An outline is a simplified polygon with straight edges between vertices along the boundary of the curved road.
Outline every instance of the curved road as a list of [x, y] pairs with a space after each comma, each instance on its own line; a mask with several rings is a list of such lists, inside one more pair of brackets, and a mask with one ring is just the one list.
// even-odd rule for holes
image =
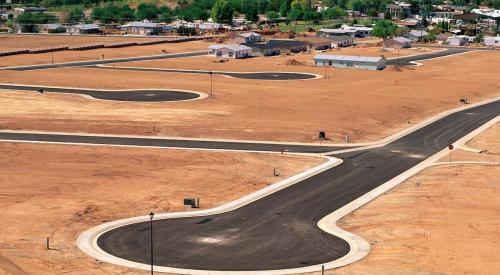
[[318, 77], [317, 75], [309, 73], [293, 72], [231, 72], [217, 71], [195, 70], [170, 69], [158, 68], [125, 67], [115, 66], [95, 66], [95, 68], [110, 69], [122, 70], [137, 71], [142, 71], [176, 73], [201, 74], [208, 74], [212, 73], [218, 75], [222, 75], [237, 78], [245, 79], [268, 80], [297, 80], [314, 79]]
[[31, 65], [10, 67], [0, 68], [0, 70], [27, 71], [34, 70], [39, 70], [57, 68], [75, 67], [90, 66], [104, 64], [119, 63], [126, 62], [141, 61], [154, 60], [185, 57], [200, 56], [205, 55], [209, 53], [209, 51], [205, 50], [204, 51], [188, 52], [184, 53], [164, 54], [160, 55], [144, 56], [124, 58], [108, 59], [97, 60], [81, 61], [68, 62], [64, 63], [49, 64]]
[[399, 58], [392, 58], [388, 60], [386, 64], [389, 65], [415, 65], [410, 62], [413, 62], [430, 59], [442, 57], [452, 55], [473, 51], [473, 49], [467, 48], [445, 48], [445, 49], [433, 52], [410, 56], [404, 56]]
[[191, 100], [193, 99], [200, 98], [200, 94], [192, 92], [169, 90], [128, 90], [124, 91], [120, 90], [115, 90], [111, 91], [107, 90], [97, 90], [73, 88], [50, 87], [31, 85], [20, 85], [0, 84], [0, 89], [18, 90], [40, 92], [74, 94], [90, 96], [97, 99], [119, 101], [150, 102], [177, 101]]
[[[406, 171], [500, 114], [500, 100], [449, 115], [382, 147], [337, 155], [344, 160], [342, 164], [233, 211], [212, 216], [193, 218], [184, 218], [154, 221], [155, 251], [155, 265], [193, 269], [231, 271], [271, 270], [276, 269], [296, 268], [329, 262], [344, 256], [349, 250], [348, 244], [343, 240], [320, 230], [316, 224], [321, 218]], [[100, 248], [114, 256], [142, 263], [149, 264], [149, 222], [132, 224], [111, 230], [101, 235], [97, 241]]]

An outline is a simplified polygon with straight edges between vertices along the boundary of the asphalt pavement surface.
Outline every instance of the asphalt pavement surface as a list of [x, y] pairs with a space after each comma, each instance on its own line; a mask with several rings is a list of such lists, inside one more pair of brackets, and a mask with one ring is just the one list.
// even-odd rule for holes
[[173, 148], [180, 148], [222, 150], [253, 151], [274, 152], [317, 153], [324, 153], [344, 149], [354, 148], [356, 147], [347, 145], [343, 146], [330, 146], [298, 145], [282, 143], [263, 143], [241, 142], [217, 141], [211, 141], [191, 140], [148, 137], [122, 137], [87, 135], [61, 134], [37, 133], [0, 131], [0, 140], [7, 141], [31, 141], [57, 143], [99, 144], [100, 145], [118, 145], [146, 147]]
[[413, 62], [430, 59], [447, 56], [457, 54], [468, 52], [473, 50], [469, 48], [445, 48], [445, 49], [434, 52], [420, 54], [418, 55], [409, 56], [405, 56], [398, 58], [394, 58], [387, 60], [387, 65], [413, 65], [409, 62]]
[[217, 71], [195, 70], [170, 69], [156, 68], [127, 67], [111, 66], [95, 66], [95, 68], [137, 71], [161, 72], [172, 73], [204, 74], [210, 74], [230, 76], [231, 77], [245, 79], [270, 80], [296, 80], [313, 79], [317, 77], [316, 75], [307, 73], [289, 72], [231, 72]]
[[80, 61], [62, 63], [50, 64], [31, 65], [10, 67], [0, 68], [0, 70], [27, 71], [34, 70], [38, 70], [58, 68], [77, 67], [97, 65], [128, 62], [139, 61], [158, 60], [163, 59], [176, 58], [198, 56], [207, 55], [209, 52], [205, 50], [204, 51], [190, 52], [185, 53], [165, 54], [161, 55], [145, 56], [125, 58], [105, 59], [100, 60]]
[[[344, 160], [342, 164], [240, 208], [223, 214], [201, 217], [164, 220], [156, 220], [153, 225], [154, 239], [155, 265], [204, 270], [239, 271], [266, 270], [296, 268], [329, 262], [340, 258], [348, 253], [349, 245], [343, 240], [319, 229], [316, 224], [320, 219], [395, 177], [426, 159], [500, 114], [500, 100], [492, 103], [451, 114], [382, 147], [337, 155]], [[117, 257], [146, 264], [150, 263], [149, 222], [128, 225], [111, 230], [100, 236], [97, 241], [100, 248]]]
[[131, 90], [123, 91], [119, 90], [107, 91], [86, 89], [70, 88], [47, 87], [32, 85], [18, 85], [0, 84], [0, 89], [16, 90], [29, 91], [41, 93], [55, 93], [76, 94], [89, 96], [97, 99], [118, 101], [151, 102], [174, 101], [179, 101], [195, 99], [200, 97], [200, 95], [196, 93], [186, 92], [182, 91], [168, 90]]

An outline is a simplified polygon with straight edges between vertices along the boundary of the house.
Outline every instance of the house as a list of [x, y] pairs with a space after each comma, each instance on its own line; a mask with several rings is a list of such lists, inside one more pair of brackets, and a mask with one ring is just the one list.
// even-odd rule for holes
[[372, 70], [380, 70], [384, 69], [386, 65], [386, 61], [384, 57], [374, 57], [354, 56], [334, 55], [324, 54], [316, 55], [313, 59], [316, 66], [330, 66], [338, 68], [352, 68]]
[[309, 48], [311, 49], [320, 50], [324, 50], [330, 48], [331, 48], [331, 40], [323, 37], [298, 37], [293, 40], [300, 41], [306, 43]]
[[457, 36], [453, 36], [448, 39], [448, 44], [452, 46], [459, 46], [468, 45], [469, 41], [467, 36], [461, 35]]
[[333, 48], [348, 47], [354, 44], [353, 38], [351, 36], [347, 36], [343, 35], [345, 36], [334, 36], [330, 37], [331, 43], [331, 47]]
[[60, 24], [46, 24], [42, 26], [41, 27], [41, 31], [47, 33], [65, 33], [67, 28]]
[[18, 16], [25, 13], [35, 13], [33, 14], [40, 13], [45, 13], [49, 10], [47, 8], [43, 7], [25, 7], [23, 8], [15, 8], [14, 11], [14, 18], [18, 18], [16, 17]]
[[271, 40], [261, 43], [250, 43], [245, 45], [252, 48], [254, 56], [260, 55], [265, 56], [269, 56], [282, 54], [291, 52], [296, 53], [303, 51], [307, 51], [308, 46], [305, 42], [293, 40]]
[[218, 44], [214, 45], [210, 45], [209, 48], [212, 54], [218, 58], [246, 58], [251, 56], [252, 54], [252, 48], [249, 47], [244, 45], [228, 44]]
[[484, 40], [484, 44], [487, 46], [500, 47], [500, 36], [495, 36], [497, 37], [485, 37]]
[[197, 26], [200, 31], [205, 32], [210, 32], [219, 31], [224, 29], [224, 25], [223, 24], [208, 22], [203, 22], [205, 23], [201, 23]]
[[72, 34], [91, 34], [100, 33], [100, 29], [99, 25], [95, 24], [78, 24], [76, 25], [71, 26], [66, 30]]
[[262, 40], [262, 36], [260, 34], [253, 32], [244, 32], [246, 33], [242, 33], [238, 34], [234, 39], [236, 43], [237, 42], [241, 44], [250, 43], [254, 43], [259, 42]]
[[441, 33], [436, 36], [436, 40], [443, 42], [447, 42], [449, 38], [453, 36], [451, 33]]
[[163, 26], [159, 24], [155, 23], [147, 22], [130, 22], [125, 25], [120, 26], [119, 28], [125, 31], [125, 32], [129, 34], [150, 35], [156, 35], [163, 32]]
[[391, 16], [391, 18], [401, 19], [410, 17], [411, 15], [411, 5], [403, 2], [399, 3], [391, 4], [386, 4], [386, 12], [388, 12]]
[[404, 36], [412, 41], [423, 41], [426, 36], [430, 34], [429, 33], [423, 30], [413, 30], [411, 31]]
[[368, 27], [360, 26], [354, 26], [342, 25], [342, 27], [338, 29], [321, 29], [318, 31], [318, 35], [321, 36], [331, 38], [329, 37], [338, 36], [342, 36], [347, 35], [347, 36], [363, 38], [371, 35], [372, 28]]
[[411, 48], [411, 40], [404, 37], [396, 37], [386, 40], [384, 40], [383, 43], [384, 48], [398, 48], [396, 49], [405, 48]]

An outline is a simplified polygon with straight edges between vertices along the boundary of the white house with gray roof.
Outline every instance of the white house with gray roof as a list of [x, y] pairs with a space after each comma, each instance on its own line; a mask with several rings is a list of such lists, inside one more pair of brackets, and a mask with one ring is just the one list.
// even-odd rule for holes
[[237, 35], [234, 39], [237, 42], [241, 44], [249, 43], [253, 43], [260, 42], [262, 39], [262, 35], [254, 32], [245, 32]]
[[316, 66], [324, 67], [325, 66], [329, 66], [339, 68], [351, 68], [373, 70], [381, 70], [385, 68], [386, 64], [386, 59], [383, 57], [376, 57], [354, 56], [335, 55], [325, 54], [319, 54], [321, 55], [316, 55], [313, 59]]
[[209, 48], [210, 52], [211, 50], [211, 54], [218, 58], [231, 58], [235, 59], [240, 58], [246, 58], [252, 56], [252, 48], [249, 47], [244, 45], [230, 44], [218, 44], [214, 45], [210, 45]]

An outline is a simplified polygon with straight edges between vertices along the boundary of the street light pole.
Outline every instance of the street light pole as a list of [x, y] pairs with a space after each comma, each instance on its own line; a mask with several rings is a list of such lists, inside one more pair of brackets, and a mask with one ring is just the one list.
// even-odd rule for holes
[[213, 71], [211, 71], [209, 72], [210, 78], [210, 98], [214, 99], [213, 98]]
[[151, 275], [155, 274], [154, 273], [154, 264], [153, 251], [154, 253], [153, 244], [153, 223], [154, 213], [152, 212], [149, 214], [150, 218], [150, 251], [151, 269]]

